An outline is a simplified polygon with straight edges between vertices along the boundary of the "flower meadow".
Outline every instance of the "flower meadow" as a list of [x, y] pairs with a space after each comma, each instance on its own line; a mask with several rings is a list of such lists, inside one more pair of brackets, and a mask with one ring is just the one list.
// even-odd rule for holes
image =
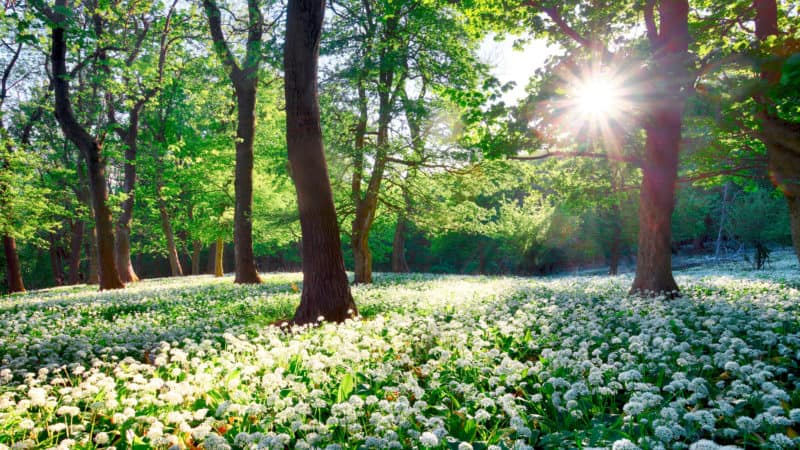
[[800, 448], [800, 367], [800, 271], [790, 264], [759, 273], [732, 267], [687, 270], [677, 275], [685, 296], [674, 301], [627, 296], [631, 276], [530, 278], [415, 275], [378, 275], [375, 285], [352, 288], [362, 316], [343, 324], [298, 328], [270, 325], [291, 315], [299, 299], [300, 274], [266, 274], [260, 286], [236, 286], [229, 278], [191, 277], [142, 281], [122, 291], [100, 292], [85, 286], [46, 290], [0, 298], [0, 449], [57, 448], [267, 449], [302, 448], [342, 449], [353, 448], [507, 449], [554, 448], [671, 449]]

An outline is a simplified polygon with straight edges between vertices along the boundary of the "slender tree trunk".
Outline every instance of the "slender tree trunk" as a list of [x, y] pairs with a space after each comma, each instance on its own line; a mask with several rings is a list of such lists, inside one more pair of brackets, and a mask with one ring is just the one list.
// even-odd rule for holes
[[406, 221], [405, 217], [401, 215], [398, 219], [395, 230], [392, 251], [392, 271], [398, 273], [406, 273], [410, 271], [407, 263], [405, 252], [405, 243]]
[[688, 0], [673, 0], [659, 2], [660, 28], [657, 35], [650, 36], [656, 63], [657, 77], [663, 86], [645, 129], [646, 133], [645, 159], [643, 167], [643, 177], [640, 196], [639, 235], [636, 274], [630, 293], [649, 294], [666, 294], [671, 297], [678, 295], [678, 287], [672, 275], [671, 260], [671, 218], [674, 207], [674, 194], [677, 177], [678, 159], [681, 146], [682, 119], [685, 102], [684, 92], [689, 84], [688, 65], [689, 61]]
[[216, 273], [215, 268], [216, 270], [216, 260], [217, 246], [215, 241], [209, 247], [208, 260], [206, 269], [206, 273], [212, 275]]
[[791, 231], [792, 241], [798, 259], [800, 262], [800, 197], [792, 196], [786, 196], [789, 211]]
[[723, 187], [722, 201], [720, 215], [720, 220], [716, 242], [715, 247], [715, 259], [719, 259], [721, 253], [723, 233], [726, 220], [727, 211], [730, 191], [730, 182], [726, 182]]
[[320, 39], [325, 8], [325, 0], [289, 0], [288, 4], [284, 58], [285, 91], [288, 153], [293, 180], [296, 188], [302, 235], [302, 262], [304, 279], [301, 300], [294, 317], [294, 322], [298, 324], [315, 323], [320, 316], [329, 321], [342, 321], [356, 314], [357, 310], [351, 294], [344, 266], [339, 231], [323, 146], [317, 87], [317, 68]]
[[240, 80], [236, 85], [238, 116], [236, 154], [234, 233], [235, 283], [260, 283], [260, 279], [257, 271], [253, 249], [252, 228], [254, 136], [255, 125], [256, 80]]
[[87, 254], [89, 262], [89, 276], [87, 282], [89, 285], [99, 284], [99, 273], [98, 254], [97, 237], [95, 228], [91, 228], [90, 232], [89, 247], [87, 250]]
[[202, 243], [198, 240], [194, 240], [192, 244], [193, 248], [191, 258], [191, 275], [200, 275], [200, 256], [202, 249]]
[[49, 253], [53, 277], [55, 285], [60, 286], [64, 285], [63, 259], [61, 257], [61, 251], [57, 244], [57, 237], [55, 234], [51, 233], [49, 237], [50, 244]]
[[108, 195], [105, 174], [105, 162], [102, 156], [99, 142], [86, 131], [76, 120], [69, 100], [69, 76], [66, 69], [66, 53], [67, 49], [64, 10], [68, 9], [66, 0], [56, 0], [52, 34], [52, 44], [51, 59], [53, 70], [55, 101], [55, 116], [65, 136], [76, 145], [82, 153], [87, 164], [90, 191], [95, 218], [99, 261], [100, 289], [115, 289], [124, 287], [117, 270], [114, 255], [114, 239], [111, 212], [107, 204]]
[[165, 201], [161, 198], [160, 189], [159, 187], [158, 192], [159, 199], [158, 202], [159, 212], [161, 220], [162, 230], [167, 241], [167, 254], [170, 266], [171, 276], [176, 277], [184, 275], [179, 258], [174, 235]]
[[122, 204], [122, 209], [116, 225], [116, 263], [122, 281], [126, 283], [140, 280], [134, 270], [131, 260], [131, 247], [130, 240], [134, 201], [134, 188], [136, 181], [136, 168], [135, 163], [137, 151], [138, 122], [139, 112], [135, 108], [130, 117], [130, 123], [125, 138], [125, 146], [126, 144], [123, 186], [122, 190], [126, 197]]
[[70, 285], [78, 284], [80, 277], [80, 273], [81, 251], [85, 226], [83, 220], [76, 220], [73, 224], [71, 232], [70, 248], [68, 281]]
[[216, 242], [214, 254], [215, 267], [214, 271], [215, 277], [223, 277], [224, 275], [223, 265], [224, 247], [224, 243], [222, 239], [218, 238]]
[[3, 238], [4, 251], [6, 262], [6, 266], [9, 288], [10, 292], [25, 292], [25, 289], [21, 273], [21, 269], [17, 252], [15, 239], [11, 236], [5, 235]]

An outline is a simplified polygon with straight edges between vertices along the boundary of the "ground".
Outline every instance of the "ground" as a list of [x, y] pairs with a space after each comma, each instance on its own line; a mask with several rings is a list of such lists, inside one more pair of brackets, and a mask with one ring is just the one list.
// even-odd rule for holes
[[142, 281], [122, 291], [97, 293], [93, 287], [59, 288], [0, 298], [0, 448], [151, 448], [454, 448], [596, 448], [633, 449], [798, 448], [800, 424], [800, 270], [789, 252], [773, 254], [772, 266], [757, 272], [740, 263], [686, 269], [676, 275], [685, 297], [671, 301], [626, 296], [632, 277], [566, 276], [543, 278], [378, 275], [376, 285], [353, 288], [362, 317], [344, 324], [295, 329], [268, 325], [291, 314], [299, 299], [300, 274], [265, 274], [263, 286], [236, 286], [229, 278], [191, 277]]

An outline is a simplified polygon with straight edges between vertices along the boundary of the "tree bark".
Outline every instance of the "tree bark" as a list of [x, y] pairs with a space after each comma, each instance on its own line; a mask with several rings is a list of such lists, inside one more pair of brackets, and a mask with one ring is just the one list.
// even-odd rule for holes
[[21, 273], [21, 268], [17, 251], [15, 239], [8, 235], [3, 236], [4, 251], [6, 262], [6, 266], [9, 289], [11, 293], [20, 292], [25, 292], [25, 289]]
[[169, 262], [171, 275], [173, 277], [183, 276], [183, 272], [179, 258], [174, 235], [170, 220], [169, 214], [167, 208], [166, 203], [161, 196], [161, 190], [159, 186], [157, 194], [159, 198], [158, 201], [158, 205], [162, 228], [164, 234], [167, 241], [167, 254]]
[[83, 220], [77, 219], [72, 226], [70, 244], [68, 283], [71, 285], [78, 284], [80, 277], [80, 273], [81, 251], [85, 226]]
[[405, 217], [401, 215], [398, 219], [395, 230], [392, 251], [392, 271], [398, 273], [406, 273], [410, 271], [407, 263], [405, 252], [405, 243], [406, 221]]
[[135, 282], [139, 280], [132, 265], [130, 252], [131, 248], [130, 240], [134, 201], [134, 188], [136, 181], [136, 168], [135, 163], [137, 151], [137, 145], [139, 114], [139, 108], [138, 104], [131, 113], [129, 127], [125, 134], [124, 142], [126, 146], [123, 183], [123, 192], [126, 196], [122, 204], [122, 209], [116, 225], [116, 262], [122, 282]]
[[252, 185], [254, 152], [253, 147], [255, 128], [255, 109], [257, 93], [259, 64], [262, 58], [261, 43], [264, 25], [264, 19], [257, 0], [248, 0], [248, 33], [246, 43], [246, 52], [243, 63], [239, 65], [229, 47], [222, 30], [220, 10], [215, 0], [202, 0], [207, 17], [215, 51], [228, 72], [237, 98], [237, 126], [235, 186], [234, 238], [235, 283], [260, 283], [253, 251], [252, 236], [252, 208], [253, 198]]
[[191, 275], [200, 275], [200, 256], [202, 249], [202, 244], [199, 240], [195, 240], [192, 244], [193, 248], [191, 258]]
[[216, 264], [216, 258], [217, 246], [216, 241], [209, 246], [208, 260], [206, 270], [206, 274], [215, 274]]
[[791, 231], [792, 240], [796, 255], [800, 262], [800, 197], [794, 196], [786, 196], [789, 211]]
[[260, 283], [254, 256], [252, 236], [253, 175], [254, 153], [253, 149], [255, 128], [256, 80], [241, 80], [237, 85], [238, 122], [237, 129], [235, 192], [234, 234], [235, 283]]
[[60, 286], [64, 285], [63, 260], [61, 256], [61, 250], [58, 246], [57, 241], [57, 237], [54, 233], [50, 233], [49, 238], [50, 244], [49, 253], [51, 265], [51, 268], [55, 285]]
[[650, 295], [665, 294], [670, 297], [678, 296], [678, 287], [672, 274], [670, 245], [671, 239], [671, 218], [674, 207], [674, 194], [677, 177], [678, 160], [681, 147], [681, 133], [685, 94], [690, 82], [688, 68], [689, 59], [688, 48], [689, 42], [688, 19], [689, 7], [688, 0], [659, 1], [660, 28], [657, 34], [649, 33], [653, 50], [656, 72], [652, 75], [662, 86], [645, 127], [646, 134], [645, 157], [643, 167], [643, 177], [640, 196], [639, 231], [639, 241], [635, 279], [631, 288], [631, 293]]
[[320, 39], [325, 8], [325, 0], [288, 0], [284, 61], [286, 114], [288, 155], [293, 179], [296, 188], [302, 236], [302, 265], [304, 278], [300, 304], [297, 309], [293, 321], [298, 324], [315, 323], [320, 316], [329, 321], [339, 322], [357, 314], [345, 271], [338, 225], [324, 152], [317, 87], [317, 69]]
[[90, 233], [90, 238], [88, 243], [89, 247], [87, 250], [87, 254], [89, 261], [89, 276], [86, 284], [92, 285], [99, 284], [98, 250], [97, 241], [97, 237], [95, 228], [91, 228]]
[[[762, 93], [757, 93], [755, 99], [764, 109], [757, 114], [761, 126], [760, 137], [766, 148], [769, 168], [773, 184], [784, 193], [789, 209], [793, 247], [800, 263], [800, 217], [798, 212], [800, 199], [800, 123], [781, 119], [770, 107], [773, 101]], [[778, 5], [776, 0], [753, 0], [756, 13], [756, 37], [763, 42], [773, 36], [780, 36], [781, 32], [778, 26]], [[764, 64], [760, 76], [767, 86], [774, 86], [779, 83], [782, 75], [779, 66]]]
[[105, 163], [98, 140], [87, 132], [76, 120], [69, 98], [69, 76], [66, 69], [66, 19], [62, 11], [67, 9], [67, 0], [56, 0], [53, 18], [51, 58], [55, 98], [55, 116], [64, 134], [82, 153], [86, 162], [89, 176], [89, 187], [95, 217], [99, 263], [98, 268], [101, 290], [123, 288], [124, 286], [117, 271], [114, 254], [114, 239], [111, 212], [107, 204], [108, 195], [105, 173]]
[[218, 238], [216, 242], [214, 254], [215, 267], [214, 271], [215, 277], [223, 277], [224, 275], [223, 265], [224, 247], [224, 243], [222, 239]]

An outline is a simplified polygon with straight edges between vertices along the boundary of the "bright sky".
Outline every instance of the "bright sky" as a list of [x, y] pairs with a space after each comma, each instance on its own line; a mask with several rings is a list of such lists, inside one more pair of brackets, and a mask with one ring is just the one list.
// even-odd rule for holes
[[493, 36], [488, 36], [482, 44], [479, 51], [479, 55], [483, 61], [494, 67], [492, 72], [502, 84], [511, 81], [517, 82], [515, 88], [506, 93], [503, 98], [506, 104], [514, 104], [525, 95], [525, 88], [530, 77], [534, 74], [536, 70], [544, 65], [546, 58], [558, 51], [548, 47], [545, 40], [536, 40], [529, 42], [521, 52], [513, 49], [514, 36], [510, 36], [502, 41], [495, 41]]

